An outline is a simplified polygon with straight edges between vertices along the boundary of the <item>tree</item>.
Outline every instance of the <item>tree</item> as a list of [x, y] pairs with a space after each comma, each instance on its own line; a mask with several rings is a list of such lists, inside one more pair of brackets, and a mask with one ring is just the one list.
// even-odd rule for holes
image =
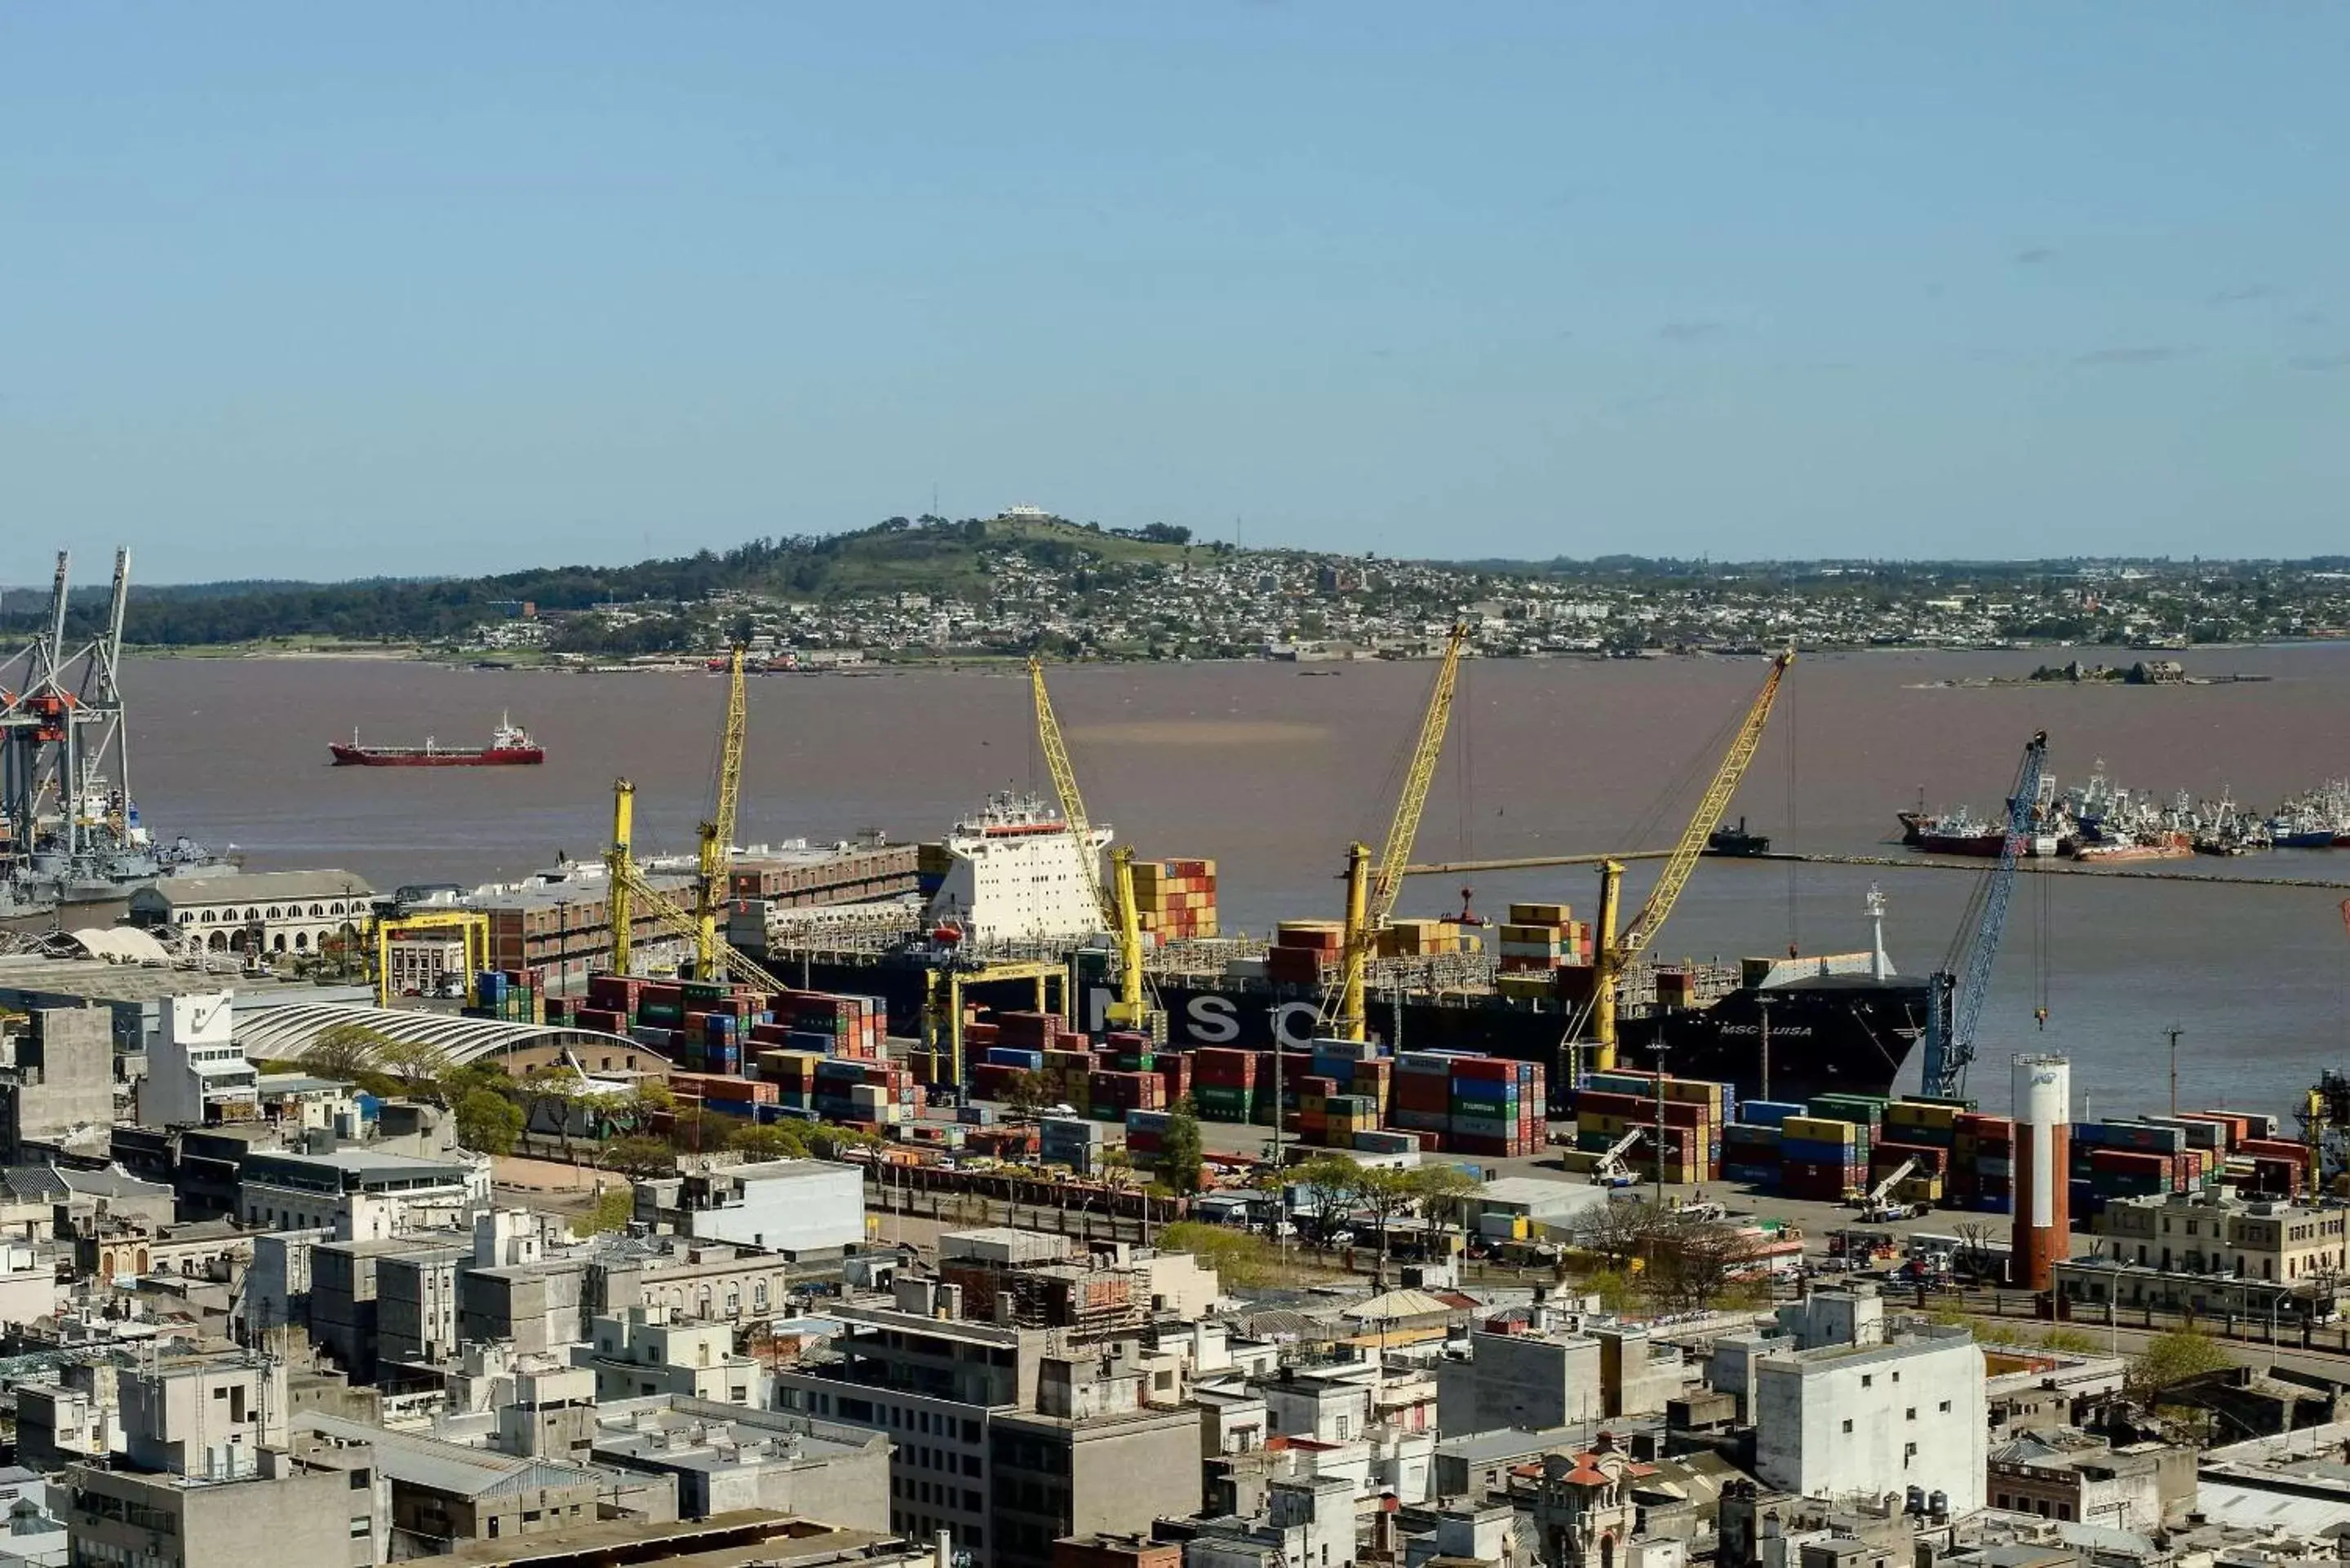
[[2216, 1341], [2198, 1328], [2181, 1328], [2170, 1332], [2149, 1344], [2130, 1364], [2125, 1386], [2131, 1397], [2142, 1404], [2154, 1405], [2163, 1392], [2181, 1383], [2231, 1365], [2230, 1358]]
[[457, 1104], [455, 1111], [458, 1139], [464, 1147], [484, 1154], [501, 1156], [512, 1154], [524, 1125], [523, 1112], [509, 1098], [488, 1088], [471, 1089]]
[[1438, 1165], [1415, 1168], [1411, 1172], [1415, 1194], [1431, 1221], [1440, 1215], [1461, 1230], [1465, 1247], [1471, 1198], [1482, 1186], [1476, 1178], [1455, 1165]]
[[634, 1189], [625, 1182], [599, 1189], [590, 1208], [580, 1217], [578, 1227], [585, 1233], [603, 1233], [622, 1230], [631, 1221], [634, 1212]]
[[1176, 1194], [1187, 1196], [1199, 1191], [1202, 1169], [1202, 1141], [1200, 1125], [1191, 1100], [1187, 1096], [1174, 1107], [1162, 1132], [1160, 1148], [1156, 1164], [1156, 1177]]
[[571, 1125], [581, 1103], [577, 1075], [567, 1067], [543, 1064], [530, 1068], [523, 1079], [523, 1090], [528, 1098], [533, 1121], [546, 1120], [554, 1123], [565, 1158], [571, 1158]]
[[799, 1124], [788, 1121], [743, 1127], [734, 1135], [732, 1147], [749, 1159], [770, 1160], [805, 1158], [809, 1152], [808, 1137]]
[[640, 1136], [633, 1136], [615, 1140], [602, 1147], [602, 1163], [608, 1168], [636, 1177], [669, 1177], [676, 1174], [676, 1156], [664, 1140]]
[[630, 1124], [640, 1132], [650, 1126], [655, 1116], [672, 1112], [677, 1101], [664, 1080], [653, 1076], [639, 1079], [632, 1091], [627, 1106]]
[[1641, 1259], [1660, 1225], [1660, 1211], [1643, 1201], [1612, 1199], [1586, 1208], [1575, 1215], [1569, 1229], [1575, 1246], [1596, 1256], [1603, 1269], [1627, 1273], [1636, 1261]]
[[1418, 1169], [1357, 1165], [1352, 1194], [1357, 1204], [1368, 1210], [1377, 1234], [1373, 1282], [1374, 1290], [1385, 1289], [1391, 1221], [1416, 1208], [1424, 1194]]
[[875, 1147], [882, 1141], [878, 1136], [859, 1129], [826, 1123], [809, 1125], [807, 1132], [809, 1152], [816, 1158], [827, 1159], [837, 1159], [849, 1151]]
[[1313, 1241], [1317, 1251], [1327, 1249], [1328, 1240], [1355, 1205], [1355, 1184], [1361, 1168], [1357, 1163], [1336, 1154], [1319, 1155], [1291, 1169], [1289, 1179], [1296, 1185], [1313, 1220]]
[[375, 1049], [370, 1066], [399, 1080], [407, 1093], [415, 1094], [438, 1077], [448, 1066], [446, 1055], [440, 1048], [418, 1040], [385, 1036]]
[[1725, 1296], [1738, 1275], [1752, 1264], [1752, 1242], [1736, 1229], [1718, 1221], [1690, 1220], [1675, 1215], [1653, 1231], [1648, 1241], [1646, 1283], [1659, 1305], [1670, 1310], [1697, 1310], [1710, 1307]]
[[734, 1136], [746, 1125], [728, 1116], [710, 1112], [699, 1103], [681, 1104], [672, 1114], [669, 1137], [675, 1149], [692, 1154], [712, 1154], [731, 1148]]
[[350, 1081], [375, 1071], [381, 1052], [391, 1041], [380, 1031], [360, 1023], [340, 1023], [324, 1030], [314, 1043], [301, 1054], [300, 1060], [305, 1070], [322, 1077]]
[[1033, 1115], [1048, 1104], [1054, 1103], [1040, 1074], [1032, 1070], [1024, 1070], [1014, 1075], [1005, 1084], [1003, 1098], [1008, 1108], [1019, 1115]]
[[1158, 1241], [1162, 1251], [1191, 1253], [1201, 1265], [1215, 1269], [1222, 1287], [1246, 1289], [1274, 1284], [1281, 1276], [1276, 1251], [1263, 1238], [1243, 1231], [1201, 1221], [1177, 1221], [1163, 1228]]

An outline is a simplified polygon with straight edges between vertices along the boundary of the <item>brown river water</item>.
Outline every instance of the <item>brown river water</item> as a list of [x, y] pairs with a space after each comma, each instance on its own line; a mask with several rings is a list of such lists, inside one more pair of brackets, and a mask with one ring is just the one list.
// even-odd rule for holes
[[[604, 845], [615, 775], [637, 782], [639, 849], [687, 849], [708, 802], [725, 686], [703, 674], [557, 675], [356, 659], [160, 659], [130, 664], [134, 793], [151, 826], [243, 850], [252, 869], [335, 867], [375, 883], [507, 879]], [[1733, 810], [1783, 849], [1900, 857], [1894, 813], [1916, 800], [1995, 811], [2029, 734], [2045, 727], [2059, 782], [2085, 775], [2095, 760], [2133, 789], [2233, 794], [2262, 808], [2350, 768], [2350, 646], [2195, 652], [2191, 670], [2272, 675], [2269, 682], [2218, 687], [1919, 689], [1929, 681], [2027, 672], [2042, 654], [1869, 652], [1799, 661]], [[2168, 1103], [2166, 1027], [2178, 1025], [2180, 1105], [2279, 1109], [2322, 1068], [2350, 1060], [2350, 946], [2338, 890], [2148, 880], [2104, 874], [2022, 879], [1982, 1023], [1976, 1089], [1990, 1108], [2005, 1108], [2007, 1054], [2021, 1048], [2066, 1052], [2094, 1111], [2159, 1110]], [[1226, 929], [1262, 930], [1276, 919], [1335, 914], [1347, 841], [1381, 838], [1434, 666], [1227, 664], [1069, 667], [1051, 679], [1091, 812], [1149, 856], [1215, 857]], [[1428, 861], [1666, 847], [1765, 670], [1762, 659], [1471, 661], [1414, 857]], [[874, 826], [901, 839], [934, 836], [996, 788], [1048, 790], [1021, 672], [940, 671], [754, 679], [739, 838], [833, 840]], [[1887, 948], [1898, 969], [1922, 973], [1942, 961], [1975, 877], [1953, 871], [1705, 861], [1653, 950], [1668, 959], [1865, 947], [1867, 887], [1885, 891]], [[542, 768], [409, 770], [332, 768], [326, 747], [353, 730], [380, 743], [480, 744], [506, 710], [549, 750]], [[1596, 874], [1575, 867], [1411, 880], [1399, 912], [1429, 916], [1458, 909], [1462, 881], [1489, 916], [1513, 898], [1596, 902]], [[2172, 863], [2188, 873], [2350, 880], [2350, 850]], [[1627, 892], [1640, 898], [1653, 867], [1635, 865]]]

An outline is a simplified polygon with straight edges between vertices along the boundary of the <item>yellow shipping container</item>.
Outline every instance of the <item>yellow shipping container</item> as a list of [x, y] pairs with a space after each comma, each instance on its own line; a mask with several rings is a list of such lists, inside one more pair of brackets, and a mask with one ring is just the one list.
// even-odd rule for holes
[[1534, 944], [1557, 944], [1563, 941], [1563, 934], [1557, 927], [1536, 923], [1508, 923], [1500, 928], [1500, 939], [1506, 942], [1521, 942]]
[[1509, 904], [1509, 921], [1513, 924], [1534, 926], [1559, 926], [1570, 919], [1570, 907], [1564, 903], [1514, 903]]
[[1808, 1141], [1852, 1144], [1858, 1143], [1858, 1128], [1855, 1123], [1822, 1118], [1789, 1116], [1782, 1126], [1784, 1137]]
[[1885, 1118], [1888, 1125], [1936, 1127], [1953, 1127], [1960, 1112], [1958, 1106], [1905, 1101], [1897, 1101], [1886, 1108]]

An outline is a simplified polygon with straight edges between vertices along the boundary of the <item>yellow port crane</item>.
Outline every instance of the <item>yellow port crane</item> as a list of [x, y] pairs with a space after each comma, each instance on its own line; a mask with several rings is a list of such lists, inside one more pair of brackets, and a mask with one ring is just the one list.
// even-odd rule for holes
[[611, 938], [613, 972], [625, 977], [630, 971], [633, 920], [630, 895], [633, 867], [632, 836], [634, 785], [627, 777], [615, 780], [612, 839], [604, 857], [608, 875], [607, 905]]
[[716, 777], [714, 814], [699, 826], [699, 882], [695, 915], [696, 978], [706, 981], [720, 978], [721, 945], [718, 936], [718, 917], [729, 899], [732, 857], [747, 726], [743, 649], [733, 648], [729, 663], [729, 691]]
[[1624, 865], [1613, 858], [1603, 863], [1593, 977], [1592, 1033], [1596, 1044], [1591, 1064], [1602, 1072], [1615, 1067], [1617, 1045], [1617, 985], [1632, 959], [1650, 946], [1675, 904], [1754, 755], [1784, 676], [1795, 658], [1791, 648], [1773, 659], [1766, 680], [1738, 728], [1731, 744], [1645, 902], [1618, 937], [1617, 924]]
[[1373, 862], [1369, 846], [1357, 842], [1348, 846], [1345, 932], [1336, 998], [1325, 997], [1325, 1014], [1338, 1038], [1359, 1043], [1367, 1037], [1365, 980], [1368, 959], [1398, 898], [1440, 757], [1456, 691], [1460, 659], [1468, 633], [1467, 623], [1457, 622], [1451, 628], [1394, 815], [1378, 859]]
[[[604, 858], [611, 877], [607, 904], [613, 921], [614, 972], [628, 973], [630, 924], [639, 907], [672, 932], [696, 943], [698, 955], [707, 928], [696, 910], [688, 909], [649, 881], [633, 857], [630, 841], [634, 785], [624, 778], [615, 783], [614, 841]], [[792, 988], [711, 930], [712, 970], [723, 967], [728, 978], [775, 992]]]
[[1118, 943], [1119, 993], [1108, 1011], [1109, 1023], [1130, 1030], [1149, 1027], [1153, 1012], [1146, 999], [1139, 918], [1133, 871], [1134, 854], [1130, 846], [1121, 846], [1112, 855], [1112, 875], [1107, 887], [1090, 864], [1091, 826], [1060, 725], [1051, 701], [1041, 659], [1032, 655], [1028, 662], [1036, 731], [1064, 820], [1082, 857], [1088, 860], [1088, 881], [1104, 929], [1112, 934]]

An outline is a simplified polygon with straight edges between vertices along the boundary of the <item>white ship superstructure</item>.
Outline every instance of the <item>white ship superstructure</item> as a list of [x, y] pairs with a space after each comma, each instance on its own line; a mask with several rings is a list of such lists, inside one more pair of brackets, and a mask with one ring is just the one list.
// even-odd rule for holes
[[958, 823], [943, 841], [952, 863], [932, 902], [927, 918], [933, 923], [954, 921], [972, 942], [1079, 939], [1097, 933], [1102, 926], [1097, 892], [1101, 874], [1101, 853], [1113, 836], [1107, 826], [1090, 824], [1082, 842], [1057, 813], [1035, 798], [1005, 792], [992, 795], [980, 815]]

